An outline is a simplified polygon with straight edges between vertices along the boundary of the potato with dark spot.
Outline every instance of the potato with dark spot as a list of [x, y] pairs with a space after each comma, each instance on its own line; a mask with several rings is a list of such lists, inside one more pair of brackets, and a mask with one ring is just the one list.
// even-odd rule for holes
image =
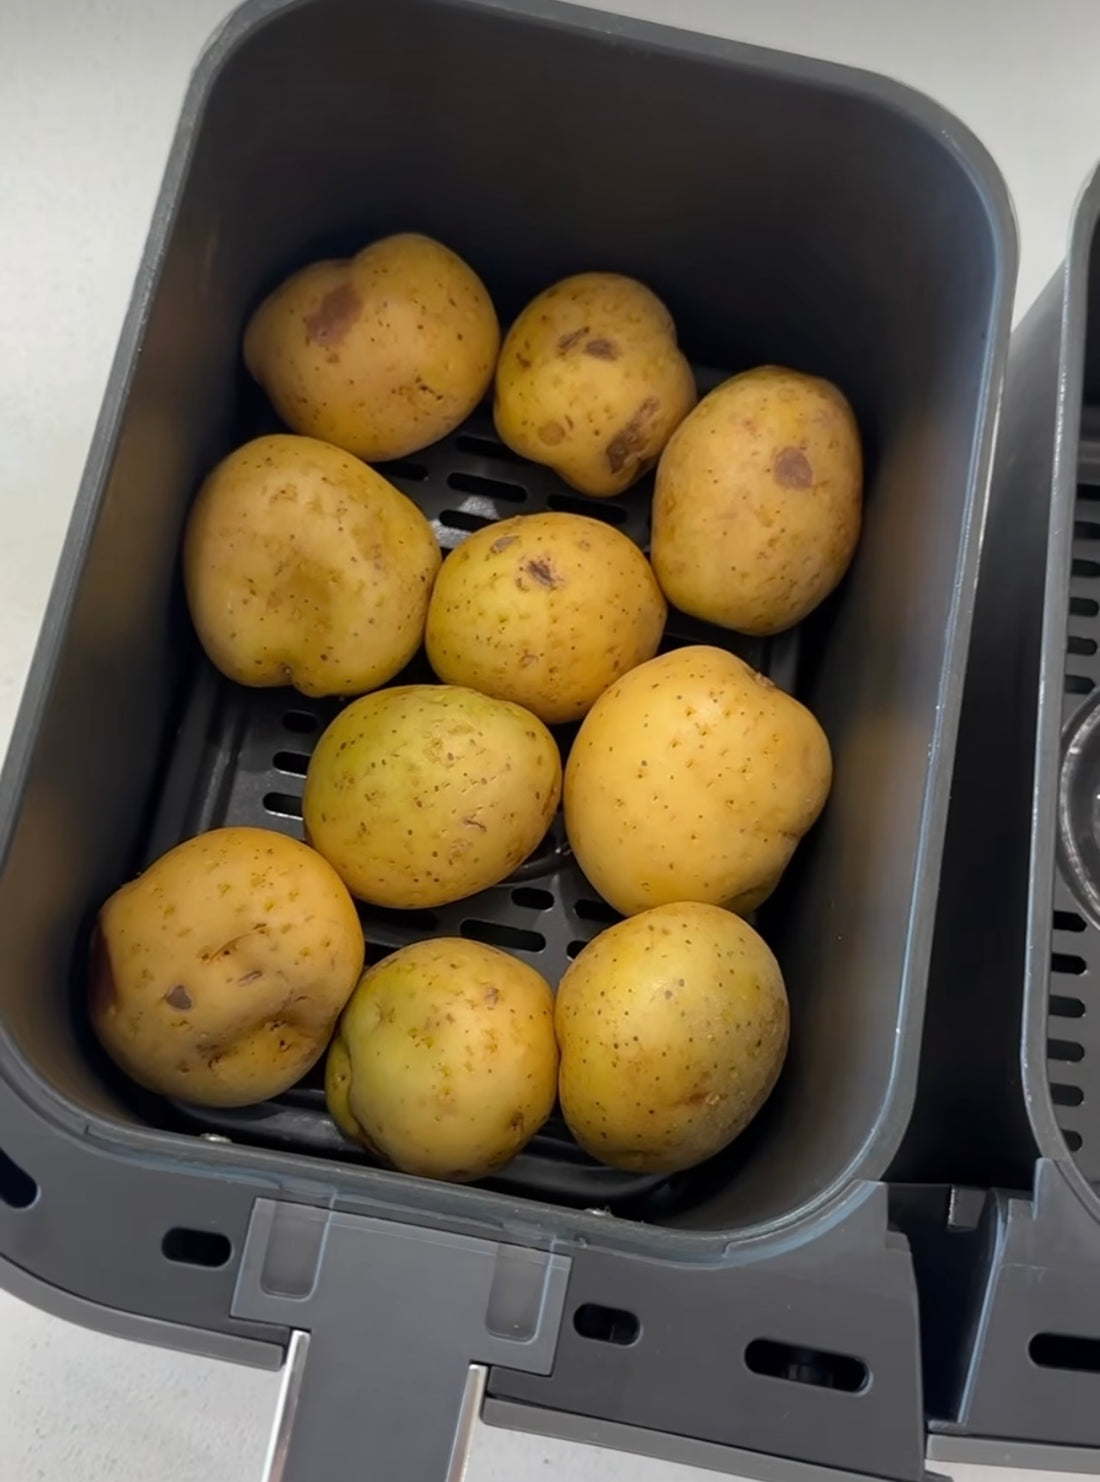
[[580, 719], [603, 690], [619, 676], [655, 654], [664, 629], [667, 608], [646, 557], [628, 537], [599, 520], [564, 512], [548, 512], [504, 520], [474, 533], [446, 558], [437, 581], [428, 614], [426, 645], [431, 665], [440, 679], [523, 705], [550, 725]]
[[369, 466], [332, 445], [307, 437], [275, 435], [256, 439], [224, 458], [203, 484], [190, 515], [184, 543], [184, 574], [189, 606], [199, 638], [212, 662], [231, 679], [250, 686], [291, 685], [310, 696], [362, 694], [391, 680], [420, 648], [431, 590], [442, 557], [430, 524], [414, 503]]
[[669, 602], [695, 617], [750, 635], [772, 635], [801, 621], [839, 584], [853, 557], [861, 528], [862, 460], [859, 433], [852, 410], [842, 393], [828, 381], [769, 365], [731, 378], [706, 396], [674, 433], [659, 462], [653, 508], [651, 561]]
[[499, 325], [487, 290], [472, 269], [450, 249], [425, 236], [408, 232], [378, 240], [348, 259], [317, 262], [295, 273], [260, 304], [247, 326], [243, 353], [249, 371], [266, 392], [280, 418], [291, 430], [325, 439], [370, 462], [403, 457], [439, 440], [458, 426], [481, 401], [491, 383], [500, 340]]
[[571, 486], [594, 497], [620, 495], [652, 467], [671, 434], [695, 404], [696, 390], [690, 365], [678, 348], [675, 325], [665, 305], [641, 282], [615, 273], [584, 273], [561, 281], [535, 298], [522, 312], [505, 338], [496, 375], [494, 417], [499, 436], [515, 452], [550, 467]]
[[307, 836], [359, 899], [376, 905], [401, 909], [429, 908], [464, 898], [503, 880], [534, 850], [549, 829], [561, 795], [561, 762], [557, 746], [543, 723], [525, 709], [466, 689], [435, 684], [389, 688], [351, 703], [327, 727], [312, 754], [302, 803]]
[[513, 1158], [547, 1120], [555, 1100], [558, 1061], [551, 988], [534, 968], [492, 947], [457, 937], [423, 941], [393, 953], [365, 973], [342, 1017], [326, 1063], [326, 1096], [331, 1114], [344, 1133], [401, 1171], [426, 1177], [464, 1182], [486, 1177]]
[[821, 813], [831, 785], [831, 756], [827, 738], [811, 712], [733, 654], [710, 646], [690, 646], [664, 654], [632, 670], [604, 693], [589, 712], [570, 750], [564, 785], [565, 825], [576, 860], [596, 890], [624, 915], [669, 902], [700, 901], [747, 913], [770, 895], [799, 842]]
[[202, 834], [177, 846], [112, 895], [100, 911], [93, 939], [89, 987], [89, 1014], [97, 1036], [113, 1060], [137, 1083], [163, 1095], [203, 1105], [230, 1107], [262, 1101], [289, 1089], [319, 1059], [362, 968], [365, 946], [355, 906], [335, 871], [312, 849], [277, 832], [232, 826]]
[[764, 940], [742, 919], [713, 905], [670, 902], [611, 927], [594, 939], [569, 967], [558, 989], [555, 1016], [561, 1055], [559, 1091], [563, 1115], [579, 1144], [600, 1161], [635, 1172], [671, 1173], [694, 1166], [725, 1148], [755, 1116], [777, 1082], [788, 1044], [788, 1002], [780, 968]]

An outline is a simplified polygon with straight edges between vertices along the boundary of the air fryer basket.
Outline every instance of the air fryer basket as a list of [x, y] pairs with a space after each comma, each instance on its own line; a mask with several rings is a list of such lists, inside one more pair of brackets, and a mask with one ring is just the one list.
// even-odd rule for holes
[[1094, 1076], [1100, 1057], [1094, 985], [1100, 974], [1100, 699], [1100, 291], [1100, 255], [1096, 239], [1100, 186], [1095, 178], [1079, 203], [1066, 273], [1059, 378], [1061, 405], [1053, 468], [1038, 727], [1023, 1060], [1025, 1092], [1040, 1154], [1063, 1165], [1077, 1194], [1100, 1222], [1100, 1085]]
[[[931, 1353], [949, 1327], [950, 1374], [933, 1410], [942, 1460], [984, 1459], [973, 1438], [996, 1438], [1004, 1459], [1028, 1465], [1028, 1454], [1003, 1450], [1006, 1442], [1084, 1447], [1100, 1446], [1100, 1144], [1096, 978], [1100, 972], [1100, 708], [1100, 250], [1100, 174], [1078, 200], [1067, 260], [1013, 334], [956, 771], [959, 852], [945, 866], [939, 925], [959, 975], [950, 1016], [936, 1015], [947, 1052], [936, 1069], [950, 1089], [933, 1107], [956, 1151], [939, 1161], [939, 1176], [975, 1186], [951, 1190], [945, 1218], [911, 1225]], [[964, 1288], [954, 1303], [944, 1304], [940, 1276], [950, 1265]], [[1008, 1038], [1020, 1026], [1019, 1054]]]
[[[802, 81], [805, 66], [756, 57], [731, 79], [722, 49], [643, 29], [608, 38], [580, 11], [555, 24], [488, 5], [316, 3], [259, 9], [211, 78], [172, 200], [164, 251], [146, 280], [140, 357], [121, 368], [79, 525], [84, 561], [71, 549], [61, 600], [72, 615], [27, 713], [42, 722], [33, 755], [24, 723], [7, 786], [22, 803], [0, 895], [0, 922], [9, 957], [0, 1014], [13, 1057], [131, 1147], [143, 1142], [142, 1120], [93, 1067], [73, 1020], [73, 965], [90, 910], [135, 864], [191, 686], [196, 656], [178, 600], [177, 537], [198, 476], [246, 430], [252, 402], [239, 363], [240, 325], [259, 294], [302, 257], [414, 224], [451, 243], [482, 271], [506, 319], [532, 290], [575, 267], [607, 263], [650, 282], [670, 305], [692, 358], [731, 370], [769, 358], [834, 378], [853, 399], [868, 449], [867, 519], [860, 554], [837, 600], [807, 625], [797, 689], [828, 730], [838, 763], [830, 807], [768, 923], [789, 983], [795, 1027], [791, 1059], [766, 1125], [731, 1181], [685, 1217], [686, 1227], [734, 1233], [789, 1218], [857, 1176], [880, 1174], [905, 1123], [912, 1086], [989, 440], [989, 408], [1001, 352], [1007, 287], [1004, 197], [976, 150], [964, 161], [925, 126], [919, 102], [875, 99], [876, 85]], [[31, 906], [38, 853], [64, 827], [67, 867]], [[217, 1167], [224, 1148], [172, 1141], [179, 1155]], [[371, 89], [360, 87], [357, 56], [386, 56]], [[554, 106], [526, 106], [552, 78]], [[651, 100], [680, 95], [691, 107], [656, 110]]]
[[[619, 1301], [640, 1315], [640, 1342], [564, 1324], [556, 1357], [505, 1358], [488, 1338], [482, 1353], [533, 1387], [512, 1397], [867, 1470], [909, 1475], [921, 1466], [918, 1413], [909, 1253], [887, 1228], [881, 1178], [907, 1125], [916, 1077], [932, 927], [1014, 265], [1014, 237], [1005, 189], [980, 145], [935, 106], [878, 78], [537, 0], [251, 0], [216, 39], [195, 77], [179, 130], [0, 791], [0, 1253], [27, 1273], [118, 1310], [272, 1343], [298, 1322], [258, 1277], [257, 1240], [284, 1255], [314, 1240], [309, 1208], [331, 1211], [331, 1251], [356, 1220], [380, 1253], [387, 1220], [466, 1240], [570, 1262], [570, 1303]], [[791, 638], [742, 650], [814, 709], [834, 746], [835, 782], [827, 810], [762, 919], [790, 988], [794, 1034], [787, 1069], [763, 1117], [725, 1156], [682, 1180], [639, 1184], [584, 1163], [554, 1127], [492, 1187], [454, 1188], [375, 1169], [334, 1138], [308, 1084], [281, 1103], [217, 1126], [123, 1085], [95, 1051], [82, 1012], [85, 941], [96, 906], [152, 852], [207, 823], [246, 818], [292, 829], [302, 766], [325, 707], [224, 685], [199, 656], [180, 598], [179, 535], [199, 479], [218, 457], [263, 426], [262, 401], [240, 367], [240, 330], [257, 298], [300, 262], [409, 227], [439, 236], [483, 274], [505, 323], [531, 294], [568, 271], [606, 267], [639, 276], [669, 304], [692, 362], [729, 373], [769, 360], [824, 374], [849, 394], [865, 438], [866, 525], [855, 564], [838, 593]], [[453, 539], [483, 519], [545, 505], [588, 508], [645, 542], [645, 490], [596, 510], [542, 472], [507, 461], [484, 416], [392, 474]], [[367, 917], [367, 938], [380, 949], [418, 930], [466, 929], [560, 967], [605, 913], [561, 856], [430, 924]], [[715, 636], [673, 618], [670, 643]], [[58, 1211], [81, 1201], [80, 1231]], [[874, 1391], [849, 1381], [874, 1365]]]

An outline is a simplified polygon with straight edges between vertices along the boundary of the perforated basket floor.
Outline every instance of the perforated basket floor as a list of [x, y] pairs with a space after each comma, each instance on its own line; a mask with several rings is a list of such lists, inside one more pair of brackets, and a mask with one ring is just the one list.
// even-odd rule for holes
[[[290, 690], [249, 690], [230, 684], [203, 663], [177, 737], [148, 850], [150, 859], [193, 833], [227, 824], [265, 826], [301, 838], [301, 797], [311, 749], [341, 702], [309, 700]], [[454, 935], [491, 943], [530, 961], [554, 985], [584, 944], [618, 916], [596, 894], [570, 856], [559, 816], [543, 846], [505, 883], [436, 911], [399, 912], [361, 906], [369, 964], [424, 936]], [[652, 477], [623, 497], [605, 502], [578, 496], [547, 470], [527, 463], [498, 442], [486, 408], [450, 437], [410, 460], [381, 469], [425, 510], [445, 551], [487, 523], [522, 512], [565, 509], [605, 520], [647, 548]], [[557, 1115], [519, 1157], [492, 1181], [492, 1186], [566, 1203], [595, 1207], [677, 1203], [693, 1174], [664, 1177], [641, 1176], [601, 1167], [580, 1150]], [[359, 1161], [370, 1159], [345, 1139], [326, 1115], [319, 1067], [296, 1088], [269, 1103], [234, 1111], [174, 1107], [186, 1124], [210, 1135]], [[795, 686], [797, 634], [766, 640], [743, 639], [671, 612], [662, 651], [701, 641], [734, 650], [788, 691]], [[433, 680], [421, 655], [395, 683]], [[560, 726], [555, 732], [565, 754], [576, 728]], [[703, 389], [720, 377], [699, 372]]]

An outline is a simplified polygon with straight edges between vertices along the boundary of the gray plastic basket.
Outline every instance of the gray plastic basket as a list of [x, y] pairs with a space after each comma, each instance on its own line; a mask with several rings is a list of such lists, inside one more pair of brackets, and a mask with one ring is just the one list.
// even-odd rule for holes
[[[999, 1460], [1096, 1470], [1096, 1455], [1052, 1461], [1015, 1443], [1100, 1448], [1100, 1081], [1097, 1077], [1100, 952], [1097, 704], [1100, 694], [1100, 320], [1100, 172], [1078, 199], [1066, 261], [1013, 335], [959, 743], [937, 947], [955, 977], [938, 985], [934, 966], [926, 1056], [934, 1054], [940, 1084], [956, 1088], [936, 1105], [941, 1138], [954, 1140], [948, 1153], [931, 1133], [922, 1164], [953, 1184], [937, 1222], [931, 1190], [898, 1198], [913, 1218], [902, 1220], [917, 1245], [926, 1317], [926, 1374], [936, 1362], [943, 1377], [933, 1404], [939, 1459], [990, 1459], [987, 1441], [997, 1441]], [[953, 989], [950, 1015], [938, 1007]]]
[[[448, 1458], [472, 1362], [485, 1366], [494, 1402], [567, 1412], [806, 1461], [906, 1478], [923, 1469], [916, 1302], [908, 1247], [889, 1227], [882, 1178], [908, 1125], [919, 1061], [926, 977], [1014, 267], [1014, 232], [1002, 181], [980, 146], [939, 108], [900, 87], [863, 74], [537, 0], [253, 0], [227, 24], [204, 57], [189, 92], [0, 791], [0, 1246], [10, 1283], [56, 1306], [73, 1293], [85, 1320], [260, 1362], [308, 1352], [283, 1479], [323, 1477], [368, 1426], [381, 1474], [437, 1482]], [[767, 1112], [728, 1154], [677, 1180], [631, 1180], [589, 1164], [555, 1127], [491, 1187], [439, 1186], [373, 1168], [337, 1140], [310, 1086], [258, 1111], [211, 1123], [126, 1087], [95, 1052], [81, 1010], [87, 930], [98, 902], [150, 853], [199, 826], [249, 818], [294, 830], [296, 790], [320, 709], [289, 696], [245, 695], [214, 678], [196, 653], [178, 590], [179, 532], [200, 474], [233, 443], [265, 425], [262, 401], [239, 367], [239, 330], [257, 297], [300, 260], [406, 226], [438, 234], [478, 267], [506, 319], [532, 291], [572, 269], [605, 265], [640, 276], [668, 301], [692, 358], [725, 374], [768, 358], [829, 375], [852, 397], [865, 437], [869, 480], [865, 537], [840, 593], [790, 639], [744, 650], [812, 705], [833, 741], [837, 778], [827, 812], [764, 920], [790, 986], [795, 1032], [788, 1066]], [[501, 941], [555, 972], [606, 917], [568, 861], [549, 852], [508, 885], [433, 921], [371, 919], [375, 943], [453, 927]], [[578, 501], [545, 473], [511, 463], [483, 420], [392, 473], [438, 520], [447, 540], [497, 514]], [[618, 505], [589, 506], [645, 542], [645, 490]], [[373, 1383], [351, 1386], [349, 1356], [368, 1366]], [[707, 635], [674, 621], [671, 642]]]

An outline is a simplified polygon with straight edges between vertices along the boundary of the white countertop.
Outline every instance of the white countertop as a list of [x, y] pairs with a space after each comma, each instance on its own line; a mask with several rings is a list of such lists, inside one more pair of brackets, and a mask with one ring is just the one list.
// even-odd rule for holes
[[[205, 36], [231, 7], [226, 0], [0, 0], [0, 529], [0, 748], [7, 742], [187, 78]], [[1077, 190], [1100, 155], [1100, 2], [1091, 0], [723, 0], [605, 0], [604, 8], [667, 21], [676, 8], [694, 28], [859, 65], [892, 75], [936, 97], [968, 123], [994, 153], [1014, 198], [1023, 242], [1017, 311], [1027, 308], [1060, 259]], [[259, 1482], [278, 1376], [112, 1340], [64, 1324], [0, 1294], [0, 1482]], [[701, 1472], [483, 1428], [475, 1441], [468, 1482], [547, 1476], [574, 1482], [687, 1482]]]

